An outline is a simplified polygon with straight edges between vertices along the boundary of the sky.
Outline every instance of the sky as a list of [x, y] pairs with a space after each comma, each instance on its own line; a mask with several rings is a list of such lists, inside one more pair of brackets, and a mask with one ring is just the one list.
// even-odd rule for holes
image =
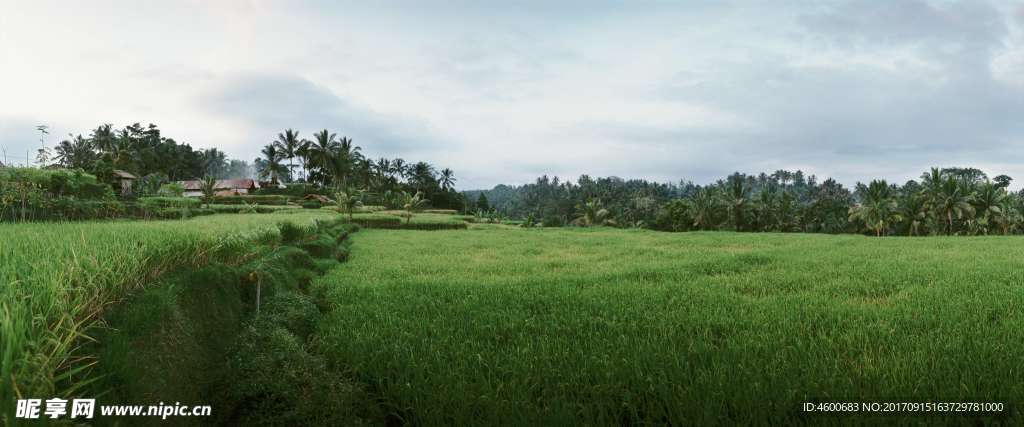
[[293, 128], [306, 138], [322, 128], [352, 138], [368, 157], [399, 157], [454, 169], [462, 190], [531, 182], [542, 174], [574, 179], [580, 174], [708, 183], [735, 171], [752, 173], [799, 169], [848, 184], [879, 178], [901, 183], [934, 166], [974, 166], [994, 175], [1007, 174], [1024, 183], [1024, 2], [898, 0], [609, 2], [601, 1], [358, 2], [238, 1], [42, 1], [0, 0], [0, 145], [9, 161], [23, 162], [25, 150], [39, 148], [38, 123], [50, 126], [49, 145], [102, 124], [156, 123], [165, 135], [198, 148], [218, 147], [232, 157], [251, 161], [282, 129]]

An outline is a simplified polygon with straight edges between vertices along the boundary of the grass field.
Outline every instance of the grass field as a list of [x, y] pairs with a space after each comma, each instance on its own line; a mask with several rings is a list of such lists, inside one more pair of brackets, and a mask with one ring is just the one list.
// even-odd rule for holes
[[89, 339], [89, 330], [106, 307], [117, 302], [137, 287], [150, 282], [161, 273], [178, 268], [246, 254], [251, 238], [261, 233], [276, 230], [275, 224], [284, 221], [300, 224], [338, 215], [323, 211], [291, 210], [272, 214], [215, 215], [185, 220], [141, 222], [137, 221], [62, 223], [0, 224], [0, 316], [0, 363], [0, 397], [5, 405], [12, 404], [15, 396], [65, 396], [75, 391], [77, 368], [90, 363], [76, 356], [75, 348]]
[[1011, 409], [1024, 402], [1024, 268], [1024, 239], [1013, 237], [971, 238], [873, 238], [850, 236], [711, 233], [676, 234], [610, 229], [518, 229], [497, 226], [434, 232], [365, 230], [355, 235], [351, 261], [318, 281], [333, 306], [319, 326], [319, 346], [333, 364], [347, 368], [376, 395], [378, 404], [398, 420], [425, 424], [608, 424], [667, 423], [687, 425], [801, 422], [801, 401], [1002, 401]]

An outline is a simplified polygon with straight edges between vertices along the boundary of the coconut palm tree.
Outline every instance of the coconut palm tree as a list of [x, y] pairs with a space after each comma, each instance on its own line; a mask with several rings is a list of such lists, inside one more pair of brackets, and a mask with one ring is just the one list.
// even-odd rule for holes
[[424, 197], [422, 192], [418, 192], [413, 195], [403, 192], [401, 193], [402, 207], [405, 210], [406, 224], [410, 223], [414, 213], [418, 212], [429, 202]]
[[289, 163], [287, 167], [289, 172], [289, 177], [293, 173], [294, 169], [293, 159], [298, 155], [298, 151], [301, 146], [298, 132], [291, 129], [286, 129], [284, 133], [279, 133], [276, 140], [273, 143], [281, 154], [282, 159], [288, 159]]
[[325, 185], [330, 182], [330, 170], [334, 161], [335, 153], [338, 149], [339, 145], [336, 139], [336, 134], [330, 133], [325, 129], [321, 131], [314, 133], [314, 139], [309, 146], [305, 150], [308, 157], [308, 164], [316, 173], [309, 177], [316, 180]]
[[362, 205], [365, 192], [362, 190], [358, 190], [350, 187], [343, 191], [337, 192], [335, 195], [335, 200], [340, 212], [347, 213], [350, 223], [353, 219], [353, 211]]
[[867, 186], [858, 183], [858, 191], [861, 196], [861, 203], [849, 209], [849, 222], [862, 222], [869, 229], [875, 232], [875, 236], [882, 236], [892, 224], [901, 220], [902, 218], [898, 211], [898, 205], [892, 193], [892, 188], [883, 180], [874, 180]]
[[900, 206], [900, 214], [906, 226], [908, 235], [913, 236], [920, 235], [928, 219], [928, 205], [926, 197], [922, 194], [916, 193], [912, 193], [907, 195]]
[[262, 179], [269, 179], [272, 184], [276, 185], [280, 176], [287, 171], [287, 167], [281, 164], [282, 156], [275, 144], [269, 144], [260, 151], [264, 157], [260, 159], [260, 168], [258, 172]]
[[576, 204], [577, 218], [572, 221], [573, 224], [584, 227], [588, 227], [594, 225], [614, 225], [614, 221], [608, 218], [611, 213], [603, 207], [602, 203], [598, 198]]
[[444, 168], [440, 174], [442, 190], [447, 191], [452, 190], [456, 181], [454, 176], [454, 172], [449, 168]]
[[973, 197], [967, 186], [955, 178], [950, 176], [943, 179], [937, 193], [932, 194], [930, 198], [931, 208], [945, 220], [947, 229], [947, 234], [952, 235], [954, 227], [954, 216], [958, 219], [964, 218], [965, 216], [970, 217], [974, 215], [974, 208], [971, 204]]
[[354, 146], [351, 139], [343, 137], [338, 143], [331, 157], [328, 170], [331, 180], [338, 188], [342, 188], [346, 186], [356, 167], [358, 162], [362, 157], [360, 151], [362, 147]]
[[1005, 214], [1002, 209], [1007, 195], [1003, 188], [989, 181], [986, 181], [979, 185], [973, 199], [973, 205], [975, 212], [975, 223], [978, 231], [982, 234], [988, 234], [990, 227], [1000, 224], [1005, 219], [1002, 218]]
[[746, 207], [750, 194], [750, 188], [747, 184], [744, 175], [737, 173], [728, 178], [726, 186], [727, 190], [726, 197], [731, 220], [736, 231], [743, 230], [745, 224], [745, 215]]
[[719, 223], [718, 218], [718, 214], [720, 207], [718, 196], [715, 187], [705, 187], [700, 189], [694, 194], [693, 201], [693, 227], [702, 230], [707, 230], [713, 228]]

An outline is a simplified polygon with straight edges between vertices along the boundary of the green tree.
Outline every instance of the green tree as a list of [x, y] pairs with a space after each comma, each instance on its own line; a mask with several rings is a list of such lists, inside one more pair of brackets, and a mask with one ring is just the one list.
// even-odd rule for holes
[[217, 179], [213, 176], [207, 174], [200, 182], [200, 190], [203, 196], [203, 201], [207, 207], [211, 204], [216, 195]]
[[288, 159], [288, 165], [289, 177], [294, 171], [293, 159], [297, 156], [302, 145], [302, 143], [298, 137], [299, 133], [291, 129], [287, 129], [284, 133], [279, 133], [276, 140], [273, 143], [281, 154], [281, 159]]
[[892, 188], [883, 180], [874, 180], [867, 186], [858, 183], [858, 190], [861, 200], [859, 204], [850, 208], [849, 221], [863, 223], [865, 227], [871, 230], [879, 237], [885, 234], [889, 227], [902, 219], [898, 211], [898, 205], [893, 195]]
[[276, 185], [280, 176], [287, 171], [286, 166], [281, 164], [282, 156], [273, 143], [264, 147], [261, 151], [264, 157], [260, 159], [259, 176], [263, 179], [269, 179], [272, 184]]
[[363, 205], [364, 191], [350, 187], [345, 190], [335, 193], [335, 201], [340, 212], [347, 213], [350, 223], [353, 219], [353, 211]]
[[422, 192], [418, 192], [413, 195], [404, 192], [401, 194], [402, 200], [402, 206], [404, 211], [405, 209], [406, 224], [410, 223], [414, 213], [419, 212], [429, 202], [423, 196]]
[[487, 198], [485, 194], [481, 192], [478, 197], [476, 202], [475, 209], [483, 211], [488, 211], [491, 209]]

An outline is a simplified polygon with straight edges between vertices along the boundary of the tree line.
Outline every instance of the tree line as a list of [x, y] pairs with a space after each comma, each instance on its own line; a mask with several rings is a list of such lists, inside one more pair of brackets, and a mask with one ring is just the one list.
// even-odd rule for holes
[[243, 160], [231, 159], [222, 151], [216, 148], [200, 150], [162, 135], [158, 125], [134, 123], [119, 129], [110, 124], [102, 124], [87, 135], [70, 135], [55, 146], [52, 152], [46, 147], [40, 149], [36, 160], [39, 166], [82, 170], [94, 175], [102, 182], [114, 184], [114, 170], [123, 170], [140, 177], [141, 193], [152, 192], [169, 182], [189, 180], [256, 178], [263, 181], [272, 192], [283, 184], [300, 184], [297, 191], [332, 195], [339, 191], [364, 193], [367, 203], [386, 205], [398, 204], [403, 193], [419, 194], [434, 207], [460, 209], [463, 205], [462, 194], [455, 191], [456, 175], [450, 168], [439, 169], [427, 162], [408, 162], [401, 157], [371, 159], [350, 139], [324, 129], [313, 134], [311, 139], [302, 138], [297, 130], [286, 129], [261, 149], [261, 155], [250, 163]]
[[972, 168], [935, 168], [899, 186], [880, 179], [858, 184], [851, 190], [831, 178], [820, 182], [814, 175], [782, 170], [770, 174], [746, 175], [738, 172], [705, 186], [691, 183], [663, 184], [640, 180], [625, 180], [613, 177], [594, 179], [585, 175], [574, 182], [543, 176], [533, 183], [521, 186], [500, 185], [491, 190], [466, 192], [467, 210], [497, 210], [504, 215], [553, 226], [570, 224], [649, 228], [668, 231], [717, 230], [776, 232], [857, 233], [876, 235], [966, 235], [1011, 234], [1024, 232], [1024, 191], [1015, 193], [1008, 191], [1012, 178], [1003, 174], [991, 179], [982, 171]]

